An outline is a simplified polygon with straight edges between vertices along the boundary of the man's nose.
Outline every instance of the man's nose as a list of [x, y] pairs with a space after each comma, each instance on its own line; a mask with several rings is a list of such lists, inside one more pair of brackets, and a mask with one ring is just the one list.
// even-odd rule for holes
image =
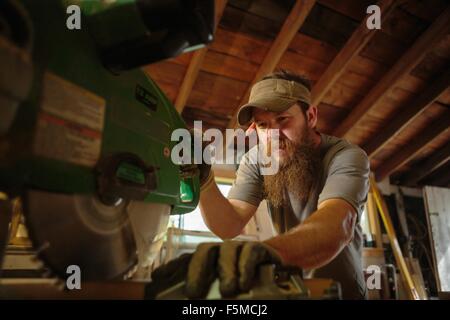
[[280, 124], [276, 121], [272, 121], [274, 122], [269, 123], [268, 129], [279, 129], [277, 130], [281, 129], [281, 128]]

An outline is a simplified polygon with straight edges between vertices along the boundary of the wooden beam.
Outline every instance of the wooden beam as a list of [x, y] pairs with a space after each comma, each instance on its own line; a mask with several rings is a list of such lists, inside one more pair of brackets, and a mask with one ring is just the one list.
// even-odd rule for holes
[[372, 192], [371, 190], [368, 194], [367, 203], [367, 211], [369, 220], [369, 224], [372, 236], [373, 235], [375, 239], [375, 241], [376, 247], [381, 249], [383, 248], [383, 244], [382, 235], [380, 224], [379, 217], [377, 210], [376, 203]]
[[[376, 33], [378, 31], [368, 29], [366, 23], [366, 17], [361, 23], [354, 32], [343, 48], [339, 52], [314, 86], [311, 93], [312, 99], [312, 105], [318, 106], [327, 92], [334, 84], [337, 81], [353, 58], [360, 53], [360, 52], [372, 38]], [[393, 0], [380, 0], [377, 4], [381, 10], [381, 23], [383, 23], [394, 10], [397, 4], [397, 2]]]
[[[175, 101], [175, 106], [177, 111], [181, 114], [186, 104], [193, 87], [198, 75], [201, 66], [208, 49], [209, 48], [205, 47], [194, 52], [193, 54], [187, 70]], [[224, 10], [226, 6], [227, 0], [215, 0], [215, 29], [216, 29], [221, 18]]]
[[380, 80], [350, 113], [338, 127], [334, 130], [333, 134], [340, 137], [346, 137], [351, 128], [357, 125], [366, 114], [383, 100], [397, 84], [402, 77], [407, 74], [419, 63], [420, 63], [426, 54], [431, 51], [447, 32], [450, 22], [450, 8], [449, 6], [402, 56], [397, 62]]
[[[239, 107], [247, 102], [252, 85], [259, 80], [266, 74], [273, 72], [290, 43], [297, 33], [317, 0], [297, 0], [289, 15], [286, 19], [281, 29], [265, 57], [256, 74], [239, 103]], [[237, 124], [237, 109], [228, 125], [228, 128], [235, 128]]]
[[418, 181], [422, 179], [440, 167], [445, 163], [450, 160], [450, 140], [446, 145], [434, 153], [428, 158], [415, 166], [405, 175], [399, 180], [402, 185], [415, 185]]
[[446, 163], [428, 178], [424, 181], [424, 184], [429, 185], [444, 187], [448, 187], [450, 183], [450, 161]]
[[447, 110], [440, 118], [432, 123], [425, 131], [421, 132], [401, 149], [395, 152], [395, 154], [387, 160], [383, 162], [381, 166], [376, 169], [376, 177], [378, 181], [384, 178], [411, 159], [424, 147], [436, 137], [442, 133], [450, 129], [450, 110]]
[[450, 85], [450, 67], [444, 73], [430, 84], [419, 96], [414, 98], [408, 105], [403, 107], [399, 114], [395, 115], [385, 126], [378, 131], [376, 135], [362, 147], [371, 158], [394, 138], [397, 134], [405, 128], [416, 119], [417, 116], [438, 99], [440, 95], [444, 93]]
[[392, 221], [390, 214], [385, 201], [374, 179], [373, 174], [370, 177], [370, 190], [374, 197], [379, 212], [384, 224], [384, 226], [389, 238], [392, 250], [397, 266], [399, 269], [407, 288], [407, 293], [408, 297], [412, 300], [418, 300], [419, 298], [415, 285], [413, 281], [409, 270], [405, 262]]

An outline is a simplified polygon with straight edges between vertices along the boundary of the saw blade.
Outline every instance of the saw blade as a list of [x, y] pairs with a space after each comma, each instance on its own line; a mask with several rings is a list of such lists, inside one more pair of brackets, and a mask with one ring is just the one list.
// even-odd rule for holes
[[88, 195], [74, 195], [33, 190], [29, 190], [24, 198], [26, 223], [29, 235], [34, 245], [38, 250], [38, 255], [52, 271], [62, 278], [68, 277], [67, 268], [71, 265], [76, 265], [80, 267], [82, 281], [112, 279], [124, 274], [137, 263], [136, 244], [129, 218], [129, 201], [121, 201], [113, 206], [104, 205], [96, 196]]

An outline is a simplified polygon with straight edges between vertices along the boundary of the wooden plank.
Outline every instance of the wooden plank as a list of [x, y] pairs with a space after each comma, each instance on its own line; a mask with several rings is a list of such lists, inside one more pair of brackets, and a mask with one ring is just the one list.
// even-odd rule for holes
[[[190, 94], [193, 86], [198, 75], [199, 70], [208, 49], [207, 48], [203, 48], [194, 52], [185, 75], [177, 96], [175, 103], [175, 107], [178, 112], [182, 113], [183, 108], [184, 108]], [[223, 13], [227, 0], [215, 0], [215, 30], [219, 22]]]
[[380, 249], [378, 250], [383, 250], [383, 245], [381, 229], [378, 212], [377, 211], [376, 203], [372, 192], [368, 193], [367, 209], [369, 221], [369, 226], [372, 234], [375, 240], [376, 248]]
[[423, 20], [415, 16], [410, 14], [399, 7], [401, 1], [396, 1], [397, 6], [390, 16], [388, 20], [382, 25], [382, 31], [387, 34], [393, 37], [397, 41], [401, 42], [406, 45], [410, 46], [419, 35], [428, 27], [430, 23]]
[[447, 112], [443, 114], [442, 118], [441, 118], [434, 122], [424, 131], [417, 134], [416, 138], [399, 150], [397, 150], [395, 154], [386, 161], [377, 169], [376, 174], [377, 181], [381, 180], [402, 165], [413, 158], [422, 148], [437, 136], [442, 133], [450, 129], [450, 110], [447, 110]]
[[437, 46], [433, 49], [433, 53], [437, 56], [442, 57], [448, 59], [450, 58], [450, 34], [447, 34], [447, 35], [443, 37], [442, 41], [436, 45]]
[[318, 3], [315, 4], [301, 28], [299, 32], [334, 46], [338, 50], [342, 48], [358, 25], [358, 22], [350, 18], [324, 6]]
[[234, 79], [249, 82], [252, 80], [258, 69], [258, 65], [252, 62], [218, 52], [209, 49], [204, 59], [201, 69], [210, 73], [225, 76]]
[[232, 31], [221, 28], [217, 28], [215, 39], [210, 46], [210, 50], [222, 53], [258, 64], [261, 64], [272, 43], [268, 40], [265, 40], [253, 37], [240, 32]]
[[276, 68], [279, 69], [284, 69], [292, 71], [302, 75], [306, 77], [313, 82], [317, 81], [320, 76], [326, 68], [326, 64], [317, 60], [303, 55], [288, 49], [282, 56]]
[[349, 1], [335, 0], [318, 0], [319, 3], [331, 9], [349, 17], [355, 20], [360, 21], [365, 20], [366, 14], [366, 10], [369, 5], [373, 4], [372, 0]]
[[[193, 52], [188, 52], [166, 60], [164, 61], [180, 64], [186, 66], [188, 66], [192, 58], [192, 55], [195, 53]], [[156, 63], [157, 64], [160, 62]]]
[[162, 61], [160, 62], [143, 67], [144, 72], [149, 75], [151, 79], [155, 81], [171, 102], [174, 102], [177, 95], [178, 89], [181, 84], [186, 70], [186, 66], [177, 63], [166, 61]]
[[196, 51], [193, 55], [186, 72], [184, 78], [182, 82], [175, 101], [175, 106], [178, 113], [182, 113], [183, 109], [185, 106], [191, 92], [193, 86], [197, 78], [200, 67], [203, 61], [207, 51], [206, 47], [201, 49]]
[[[285, 51], [286, 51], [291, 41], [294, 37], [305, 20], [315, 3], [315, 0], [297, 0], [294, 6], [282, 27], [277, 37], [273, 43], [263, 62], [257, 72], [251, 84], [251, 85], [267, 74], [273, 71], [277, 65]], [[251, 88], [249, 85], [246, 92], [240, 101], [240, 105], [244, 104], [248, 99]], [[236, 118], [237, 114], [236, 111], [227, 128], [234, 128], [238, 122]]]
[[450, 184], [450, 161], [447, 161], [444, 165], [439, 168], [428, 177], [421, 182], [422, 186], [424, 184], [449, 188]]
[[450, 228], [450, 208], [447, 203], [450, 203], [450, 189], [426, 186], [423, 190], [428, 228], [432, 250], [435, 273], [437, 276], [437, 283], [438, 291], [450, 292], [450, 250], [448, 250], [448, 245], [450, 242], [450, 235], [448, 231]]
[[420, 63], [411, 71], [411, 75], [412, 75], [425, 81], [432, 81], [432, 79], [441, 74], [442, 70], [446, 68], [450, 63], [450, 57], [443, 57], [436, 54], [435, 55], [434, 50], [432, 52], [428, 53]]
[[[271, 41], [250, 36], [241, 32], [238, 32], [217, 28], [215, 39], [208, 49], [231, 56], [256, 64], [261, 64], [271, 46]], [[289, 46], [289, 49], [301, 55], [322, 63], [326, 64], [330, 63], [338, 51], [332, 46], [322, 41], [313, 38], [307, 35], [297, 32]]]
[[323, 103], [318, 106], [319, 112], [319, 116], [317, 122], [317, 129], [321, 132], [325, 134], [331, 134], [332, 131], [336, 124], [344, 118], [345, 118], [346, 114], [347, 113], [345, 109], [337, 107]]
[[277, 22], [281, 25], [284, 21], [292, 8], [294, 1], [284, 1], [262, 0], [258, 0], [256, 1], [252, 1], [250, 5], [247, 10], [249, 12], [258, 16], [266, 18]]
[[334, 58], [339, 51], [333, 46], [325, 42], [311, 37], [302, 33], [298, 32], [292, 40], [289, 46], [289, 49], [307, 57], [312, 58], [328, 65]]
[[396, 233], [392, 222], [391, 217], [386, 204], [383, 197], [376, 184], [374, 177], [371, 174], [370, 181], [370, 187], [372, 192], [387, 233], [391, 244], [392, 251], [394, 255], [397, 266], [400, 270], [402, 277], [406, 284], [408, 297], [413, 300], [418, 300], [419, 297], [410, 273], [408, 269], [400, 247]]
[[429, 0], [425, 1], [406, 1], [399, 6], [407, 12], [424, 20], [430, 22], [434, 21], [439, 14], [443, 12], [448, 5], [448, 0]]
[[410, 186], [408, 185], [413, 185], [426, 176], [441, 166], [449, 160], [450, 160], [450, 140], [446, 145], [433, 154], [428, 158], [424, 161], [416, 165], [404, 176], [400, 180], [400, 184]]
[[204, 130], [210, 128], [224, 129], [230, 119], [224, 115], [220, 113], [215, 112], [212, 110], [207, 110], [199, 108], [193, 108], [188, 106], [184, 108], [182, 116], [185, 121], [189, 127], [193, 127], [194, 121], [202, 120], [202, 126]]
[[382, 31], [377, 31], [374, 35], [361, 52], [361, 56], [368, 58], [389, 67], [393, 66], [399, 59], [402, 55], [407, 50], [408, 46], [400, 42], [390, 35], [387, 34]]
[[393, 137], [415, 120], [418, 115], [426, 109], [447, 89], [450, 84], [450, 67], [441, 76], [434, 81], [416, 98], [411, 100], [408, 104], [404, 106], [402, 110], [389, 121], [388, 121], [386, 126], [379, 130], [377, 135], [364, 145], [363, 148], [369, 156], [373, 156], [382, 148], [391, 141]]
[[[255, 40], [241, 34], [229, 31], [220, 30], [216, 39], [206, 55], [202, 65], [201, 70], [248, 82], [252, 81], [258, 69], [259, 65], [255, 58], [261, 63], [270, 46], [270, 43], [262, 41], [249, 45], [249, 41]], [[314, 82], [318, 79], [327, 65], [332, 59], [336, 51], [333, 47], [303, 34], [297, 33], [289, 47], [283, 55], [277, 67], [284, 68], [306, 75]]]
[[[433, 121], [442, 117], [446, 113], [447, 108], [435, 103], [428, 107], [426, 112], [422, 112], [416, 117], [415, 121], [410, 123], [410, 125], [406, 127], [391, 139], [390, 143], [385, 146], [379, 153], [383, 151], [384, 149], [389, 148], [399, 149], [399, 147], [409, 143], [415, 139], [418, 133], [424, 131], [431, 125]], [[439, 147], [444, 143], [434, 143], [434, 141], [429, 145], [433, 145]], [[379, 125], [377, 131], [382, 128], [384, 124]], [[386, 123], [386, 119], [382, 122]], [[379, 154], [377, 154], [372, 157], [375, 157]], [[375, 137], [375, 134], [371, 135]], [[405, 106], [408, 107], [407, 103]], [[444, 142], [446, 141], [444, 138]]]
[[197, 107], [205, 109], [212, 109], [216, 112], [231, 116], [234, 106], [238, 104], [244, 94], [249, 82], [247, 82], [231, 79], [227, 77], [212, 74], [204, 71], [200, 71], [196, 82], [195, 82], [193, 90], [188, 100], [187, 105], [193, 107]]
[[369, 77], [375, 81], [378, 81], [390, 68], [384, 64], [369, 58], [359, 55], [355, 56], [347, 67], [348, 70], [360, 74], [365, 75]]
[[227, 30], [242, 33], [258, 39], [271, 41], [275, 38], [282, 24], [278, 22], [258, 16], [238, 8], [227, 6], [225, 9], [222, 19], [220, 22], [220, 27]]
[[393, 89], [400, 78], [411, 71], [433, 47], [439, 40], [448, 30], [448, 26], [450, 21], [450, 8], [447, 8], [439, 17], [420, 37], [413, 45], [388, 72], [378, 83], [352, 111], [348, 116], [334, 131], [334, 135], [339, 136], [346, 136], [350, 129], [356, 125], [367, 112], [381, 102], [388, 92]]
[[405, 261], [411, 274], [412, 279], [417, 290], [420, 300], [428, 300], [428, 295], [427, 295], [421, 270], [418, 260], [415, 258], [405, 258]]
[[351, 108], [357, 104], [364, 96], [357, 90], [353, 88], [347, 86], [338, 81], [334, 86], [330, 88], [330, 90], [326, 93], [321, 102], [343, 108], [347, 110], [347, 114], [349, 113]]
[[[354, 32], [343, 48], [342, 48], [316, 84], [314, 86], [311, 93], [312, 95], [312, 104], [317, 106], [319, 104], [323, 97], [334, 84], [346, 68], [354, 56], [358, 55], [360, 51], [377, 32], [374, 30], [369, 30], [366, 25], [366, 18], [362, 22]], [[382, 13], [381, 16], [383, 22], [395, 8], [394, 0], [382, 0], [377, 3], [380, 7]]]

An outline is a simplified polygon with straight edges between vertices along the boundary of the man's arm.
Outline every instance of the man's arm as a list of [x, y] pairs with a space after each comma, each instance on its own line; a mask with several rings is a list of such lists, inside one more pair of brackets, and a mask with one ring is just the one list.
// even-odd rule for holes
[[214, 182], [208, 189], [201, 192], [200, 199], [200, 209], [205, 223], [212, 232], [222, 239], [230, 239], [235, 237], [240, 234], [243, 229], [256, 211], [257, 207], [247, 202], [235, 199], [227, 199], [222, 194]]
[[264, 241], [268, 245], [276, 250], [285, 264], [297, 266], [306, 269], [318, 268], [325, 265], [335, 258], [341, 251], [352, 239], [357, 217], [356, 209], [346, 201], [341, 199], [329, 199], [324, 201], [319, 205], [318, 210], [301, 224], [286, 233]]

